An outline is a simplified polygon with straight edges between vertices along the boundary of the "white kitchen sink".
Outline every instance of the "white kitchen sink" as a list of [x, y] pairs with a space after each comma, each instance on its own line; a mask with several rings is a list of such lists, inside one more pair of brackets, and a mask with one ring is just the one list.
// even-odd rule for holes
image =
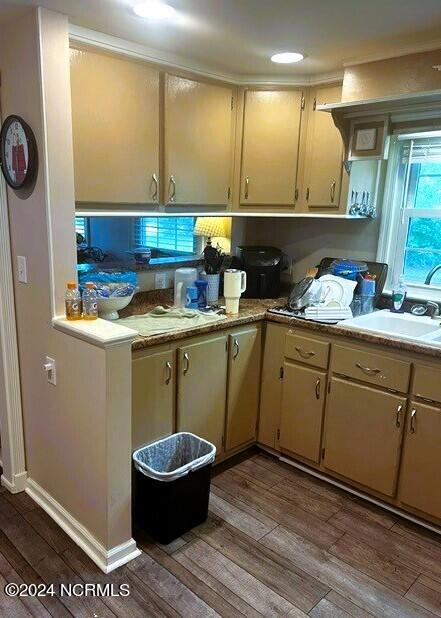
[[339, 324], [340, 327], [391, 335], [410, 340], [431, 343], [437, 345], [441, 345], [441, 336], [440, 319], [432, 319], [427, 316], [417, 316], [407, 313], [399, 314], [393, 313], [388, 310], [380, 310], [365, 315], [342, 321]]

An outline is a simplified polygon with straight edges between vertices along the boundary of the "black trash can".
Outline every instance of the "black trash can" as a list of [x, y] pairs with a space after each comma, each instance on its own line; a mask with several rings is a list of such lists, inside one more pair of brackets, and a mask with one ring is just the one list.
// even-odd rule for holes
[[188, 432], [181, 432], [137, 450], [133, 453], [134, 471], [134, 519], [137, 525], [162, 544], [167, 544], [207, 519], [211, 474], [211, 467], [216, 455], [216, 447], [208, 441]]

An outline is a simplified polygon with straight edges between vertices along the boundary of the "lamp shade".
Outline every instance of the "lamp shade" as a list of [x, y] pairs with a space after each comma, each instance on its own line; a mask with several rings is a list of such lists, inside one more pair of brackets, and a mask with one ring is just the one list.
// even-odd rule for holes
[[223, 217], [198, 217], [195, 224], [194, 231], [194, 236], [215, 237], [226, 237], [226, 229], [225, 222]]

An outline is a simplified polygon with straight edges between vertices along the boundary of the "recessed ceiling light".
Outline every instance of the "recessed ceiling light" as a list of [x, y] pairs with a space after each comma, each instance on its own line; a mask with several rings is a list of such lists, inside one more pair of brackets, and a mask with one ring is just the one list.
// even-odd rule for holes
[[163, 3], [156, 0], [150, 0], [152, 1], [143, 2], [135, 5], [133, 8], [134, 13], [138, 16], [147, 19], [153, 19], [158, 20], [169, 19], [174, 15], [175, 11], [174, 7]]
[[270, 57], [272, 62], [285, 64], [294, 63], [301, 61], [304, 57], [304, 55], [300, 53], [296, 52], [284, 52], [278, 53]]

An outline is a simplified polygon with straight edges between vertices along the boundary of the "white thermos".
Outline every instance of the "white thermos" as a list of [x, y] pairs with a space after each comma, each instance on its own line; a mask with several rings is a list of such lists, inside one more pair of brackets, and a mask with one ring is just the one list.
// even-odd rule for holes
[[246, 272], [235, 269], [227, 269], [224, 273], [224, 295], [226, 303], [226, 314], [237, 314], [239, 311], [239, 300], [241, 295], [246, 289]]

